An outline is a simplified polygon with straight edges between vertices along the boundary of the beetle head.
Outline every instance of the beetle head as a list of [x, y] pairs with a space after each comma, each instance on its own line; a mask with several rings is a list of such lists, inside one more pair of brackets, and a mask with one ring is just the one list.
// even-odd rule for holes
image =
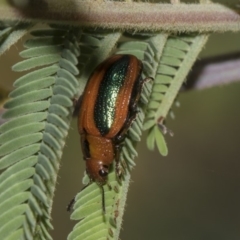
[[86, 162], [86, 170], [91, 180], [95, 181], [96, 182], [101, 185], [104, 185], [106, 183], [109, 170], [108, 171], [108, 166], [102, 163], [102, 161], [98, 161], [90, 159], [87, 159]]

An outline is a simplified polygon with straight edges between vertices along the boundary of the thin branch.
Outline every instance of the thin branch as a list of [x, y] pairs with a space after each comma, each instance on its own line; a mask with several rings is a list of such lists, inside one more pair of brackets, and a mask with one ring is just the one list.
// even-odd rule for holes
[[205, 59], [197, 61], [193, 67], [192, 71], [189, 74], [187, 78], [187, 84], [184, 88], [184, 90], [190, 90], [195, 89], [199, 90], [225, 84], [229, 84], [233, 82], [240, 82], [240, 52], [237, 53], [231, 54], [215, 57]]
[[202, 4], [165, 4], [141, 2], [126, 2], [104, 1], [99, 0], [93, 1], [81, 1], [67, 0], [63, 1], [55, 0], [36, 0], [34, 1], [29, 1], [29, 5], [21, 6], [21, 10], [13, 8], [9, 5], [0, 3], [0, 18], [8, 20], [35, 21], [59, 22], [69, 24], [76, 24], [85, 27], [100, 27], [112, 29], [143, 31], [160, 31], [183, 32], [189, 31], [204, 32], [209, 32], [240, 31], [240, 18], [239, 11], [234, 10], [222, 5], [216, 3]]

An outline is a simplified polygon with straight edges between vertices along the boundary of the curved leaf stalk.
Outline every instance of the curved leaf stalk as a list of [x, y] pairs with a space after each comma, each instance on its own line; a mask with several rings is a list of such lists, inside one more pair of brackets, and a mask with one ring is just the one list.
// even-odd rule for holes
[[144, 125], [144, 130], [150, 130], [147, 139], [147, 144], [149, 149], [153, 149], [156, 142], [159, 151], [163, 156], [167, 155], [167, 151], [166, 144], [163, 144], [164, 138], [158, 126], [162, 124], [166, 117], [182, 85], [186, 77], [197, 57], [199, 53], [207, 41], [208, 35], [199, 35], [195, 36], [189, 35], [180, 35], [178, 36], [173, 36], [169, 37], [164, 47], [162, 55], [158, 65], [157, 74], [156, 73], [153, 89], [147, 109], [146, 118]]
[[[150, 94], [152, 82], [150, 81], [145, 84], [142, 92], [138, 115], [128, 132], [121, 150], [120, 157], [123, 174], [123, 178], [120, 183], [115, 174], [115, 163], [113, 165], [108, 178], [108, 184], [112, 187], [104, 186], [105, 198], [106, 214], [103, 214], [102, 209], [101, 191], [99, 187], [96, 183], [93, 183], [78, 193], [75, 199], [74, 210], [70, 218], [80, 221], [75, 226], [72, 232], [68, 237], [68, 240], [73, 240], [108, 239], [118, 239], [121, 227], [123, 214], [125, 209], [126, 198], [130, 180], [130, 173], [135, 164], [133, 160], [137, 155], [135, 148], [136, 143], [140, 140], [142, 126], [144, 118], [144, 112], [143, 110], [148, 100], [148, 95]], [[133, 35], [129, 36], [138, 40], [127, 42], [120, 42], [115, 53], [129, 54], [133, 54], [135, 55], [144, 62], [144, 75], [149, 76], [154, 76], [157, 69], [157, 64], [160, 58], [160, 54], [162, 50], [160, 43], [164, 44], [166, 39], [166, 35], [162, 34], [155, 36], [150, 35], [146, 36]], [[85, 174], [83, 181], [87, 184], [88, 178]], [[151, 64], [147, 67], [149, 60]]]
[[[0, 176], [0, 239], [52, 239], [48, 232], [52, 227], [50, 222], [51, 216], [52, 202], [60, 160], [65, 139], [68, 131], [72, 108], [72, 99], [76, 94], [78, 83], [74, 75], [78, 75], [78, 70], [75, 65], [78, 63], [77, 57], [79, 54], [78, 44], [74, 35], [69, 30], [59, 29], [48, 29], [44, 30], [38, 30], [31, 32], [35, 37], [26, 41], [25, 44], [26, 49], [19, 54], [26, 59], [14, 65], [13, 69], [17, 71], [32, 70], [14, 82], [15, 90], [10, 93], [11, 100], [5, 104], [6, 111], [3, 117], [9, 120], [0, 127], [0, 169], [4, 170]], [[37, 67], [37, 71], [31, 69]]]

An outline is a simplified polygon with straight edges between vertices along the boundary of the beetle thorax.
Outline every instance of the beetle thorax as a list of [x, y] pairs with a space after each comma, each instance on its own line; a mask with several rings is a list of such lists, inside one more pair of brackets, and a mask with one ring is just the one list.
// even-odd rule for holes
[[82, 144], [83, 149], [84, 148], [83, 152], [85, 152], [85, 156], [84, 157], [86, 161], [86, 169], [89, 176], [92, 180], [100, 182], [105, 182], [108, 172], [109, 167], [112, 163], [114, 159], [115, 155], [114, 151], [113, 142], [111, 139], [103, 138], [105, 137], [94, 136], [87, 134], [86, 134], [84, 138], [84, 144]]

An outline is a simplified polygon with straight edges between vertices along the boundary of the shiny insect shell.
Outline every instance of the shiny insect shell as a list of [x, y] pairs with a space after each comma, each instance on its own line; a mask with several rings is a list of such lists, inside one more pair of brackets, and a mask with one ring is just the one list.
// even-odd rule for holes
[[117, 175], [121, 175], [119, 159], [119, 151], [121, 142], [124, 140], [127, 131], [136, 116], [137, 110], [137, 106], [144, 81], [141, 77], [142, 69], [142, 62], [132, 55], [114, 55], [98, 65], [92, 74], [89, 79], [83, 94], [81, 98], [80, 109], [78, 117], [78, 128], [81, 139], [81, 145], [86, 166], [86, 170], [91, 180], [96, 182], [101, 185], [106, 184], [109, 168], [115, 158], [116, 164], [116, 171]]

